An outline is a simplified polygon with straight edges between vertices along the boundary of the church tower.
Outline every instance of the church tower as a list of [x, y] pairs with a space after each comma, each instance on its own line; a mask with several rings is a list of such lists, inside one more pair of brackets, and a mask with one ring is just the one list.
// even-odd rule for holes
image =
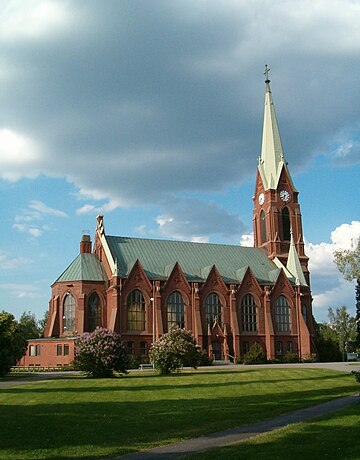
[[254, 246], [266, 249], [271, 260], [278, 258], [286, 266], [288, 260], [291, 243], [296, 250], [306, 281], [309, 286], [308, 259], [304, 252], [302, 222], [298, 194], [291, 177], [284, 155], [270, 87], [269, 69], [266, 65], [265, 70], [265, 82], [266, 86], [264, 116], [261, 155], [258, 164], [254, 200], [253, 220], [254, 234]]

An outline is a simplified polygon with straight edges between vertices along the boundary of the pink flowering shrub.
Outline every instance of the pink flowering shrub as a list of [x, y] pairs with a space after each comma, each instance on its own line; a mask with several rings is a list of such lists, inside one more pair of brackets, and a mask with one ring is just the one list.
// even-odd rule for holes
[[125, 347], [120, 335], [114, 332], [104, 328], [97, 327], [92, 333], [85, 333], [76, 340], [75, 345], [75, 357], [74, 364], [77, 369], [83, 371], [91, 377], [112, 377], [114, 372], [126, 373], [126, 367], [128, 362], [128, 358]]
[[196, 342], [190, 331], [173, 326], [168, 333], [164, 334], [161, 338], [152, 345], [149, 353], [151, 361], [156, 369], [162, 374], [169, 374], [172, 372], [179, 371], [180, 367], [187, 366], [197, 368], [200, 363], [201, 358], [201, 354], [196, 344]]

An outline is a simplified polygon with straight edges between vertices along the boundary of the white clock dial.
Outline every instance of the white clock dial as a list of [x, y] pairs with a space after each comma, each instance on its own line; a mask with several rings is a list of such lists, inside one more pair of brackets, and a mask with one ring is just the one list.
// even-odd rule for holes
[[261, 193], [258, 198], [258, 201], [261, 206], [263, 204], [265, 199], [264, 194], [265, 193]]
[[281, 200], [285, 202], [289, 201], [290, 199], [290, 195], [288, 191], [286, 190], [281, 190], [279, 195], [280, 195]]

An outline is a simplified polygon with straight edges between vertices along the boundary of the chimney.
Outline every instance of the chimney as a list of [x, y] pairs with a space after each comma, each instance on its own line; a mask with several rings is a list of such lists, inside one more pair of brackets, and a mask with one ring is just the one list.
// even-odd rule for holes
[[83, 253], [91, 254], [92, 250], [92, 245], [90, 237], [90, 235], [83, 235], [80, 244], [80, 254], [85, 254]]

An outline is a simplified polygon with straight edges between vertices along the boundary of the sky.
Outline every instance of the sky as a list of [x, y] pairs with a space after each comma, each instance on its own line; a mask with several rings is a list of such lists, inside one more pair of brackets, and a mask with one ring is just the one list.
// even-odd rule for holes
[[265, 63], [270, 67], [271, 86], [285, 157], [299, 195], [310, 272], [315, 320], [326, 321], [328, 308], [346, 305], [352, 315], [355, 311], [354, 284], [343, 280], [333, 261], [333, 250], [349, 248], [360, 235], [360, 3], [355, 0], [244, 1], [238, 0], [85, 0], [69, 1], [29, 0], [1, 0], [0, 13], [0, 308], [18, 317], [27, 310], [42, 319], [51, 295], [51, 285], [78, 254], [81, 235], [95, 233], [96, 215], [103, 214], [106, 234], [113, 235], [252, 245], [252, 212], [257, 160], [260, 154], [265, 91], [264, 74]]

